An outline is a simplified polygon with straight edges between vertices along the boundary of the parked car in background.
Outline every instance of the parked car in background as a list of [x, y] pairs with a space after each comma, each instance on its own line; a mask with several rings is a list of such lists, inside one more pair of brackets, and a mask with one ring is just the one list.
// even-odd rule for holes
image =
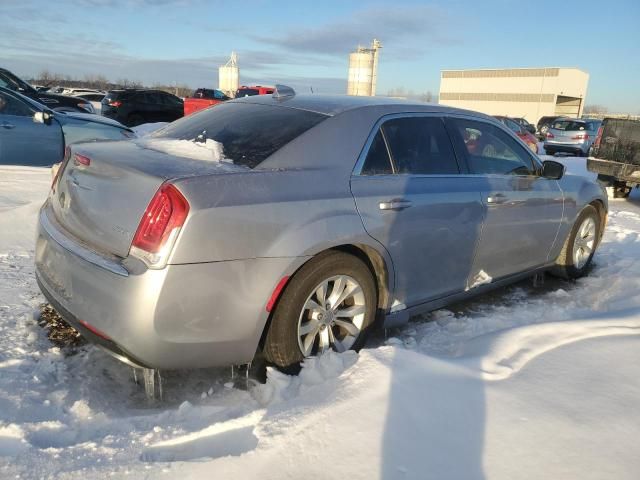
[[45, 105], [54, 110], [65, 111], [76, 111], [88, 113], [95, 113], [93, 106], [88, 102], [82, 99], [45, 92], [38, 91], [26, 82], [16, 76], [8, 70], [0, 68], [0, 87], [15, 91], [40, 103]]
[[121, 140], [135, 137], [134, 131], [114, 121], [96, 115], [76, 112], [62, 112], [54, 111], [14, 91], [0, 87], [0, 165], [50, 166], [61, 161], [65, 147], [78, 142], [90, 142], [102, 140]]
[[71, 96], [79, 97], [90, 102], [94, 109], [97, 114], [101, 114], [102, 106], [102, 101], [106, 94], [103, 92], [98, 93], [84, 92], [80, 92]]
[[274, 91], [276, 87], [264, 86], [257, 85], [255, 86], [242, 86], [237, 90], [235, 94], [235, 98], [239, 98], [247, 96], [266, 95], [271, 95]]
[[61, 172], [40, 212], [35, 264], [39, 286], [56, 310], [85, 336], [131, 364], [149, 368], [188, 368], [249, 363], [257, 350], [280, 369], [295, 370], [304, 358], [330, 350], [360, 349], [376, 318], [388, 326], [402, 324], [412, 316], [548, 269], [571, 278], [585, 274], [602, 235], [608, 199], [596, 181], [564, 173], [564, 165], [553, 161], [541, 162], [508, 128], [487, 115], [447, 107], [376, 97], [298, 95], [292, 93], [236, 99], [176, 121], [150, 138], [71, 147]]
[[63, 95], [76, 96], [80, 96], [84, 94], [91, 93], [100, 93], [104, 95], [106, 92], [100, 90], [85, 88], [72, 88], [68, 87], [70, 88], [64, 88], [62, 92]]
[[184, 99], [184, 116], [186, 116], [210, 106], [226, 101], [231, 99], [221, 91], [216, 89], [198, 88], [200, 89], [195, 90], [192, 96]]
[[521, 126], [525, 128], [530, 134], [535, 135], [536, 131], [536, 127], [528, 122], [525, 118], [519, 117], [508, 117], [510, 118]]
[[183, 100], [176, 96], [160, 90], [137, 88], [133, 89], [120, 89], [108, 91], [102, 101], [102, 115], [113, 119], [127, 126], [136, 126], [144, 123], [171, 122], [184, 116]]
[[533, 152], [537, 154], [538, 152], [538, 142], [537, 138], [528, 131], [522, 126], [513, 119], [509, 117], [501, 116], [493, 116], [495, 118], [506, 126], [518, 136], [531, 150]]
[[599, 129], [587, 161], [587, 169], [598, 174], [598, 180], [608, 186], [613, 187], [613, 197], [618, 198], [625, 198], [629, 196], [631, 189], [640, 185], [640, 121], [634, 120], [611, 118], [605, 118]]
[[568, 118], [564, 116], [544, 116], [539, 119], [536, 128], [536, 134], [541, 141], [545, 140], [547, 132], [551, 123], [557, 119], [562, 118]]
[[590, 148], [596, 137], [599, 128], [601, 124], [601, 120], [593, 119], [584, 119], [561, 118], [551, 123], [547, 131], [544, 143], [544, 149], [548, 155], [554, 155], [559, 152], [567, 153], [580, 156], [586, 156]]

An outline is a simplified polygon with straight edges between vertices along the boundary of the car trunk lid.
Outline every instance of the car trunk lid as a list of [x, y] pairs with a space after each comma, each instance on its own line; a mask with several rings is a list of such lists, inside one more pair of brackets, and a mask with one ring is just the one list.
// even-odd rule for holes
[[[127, 256], [135, 233], [148, 204], [163, 183], [174, 179], [198, 175], [220, 174], [246, 170], [245, 168], [214, 160], [215, 152], [205, 152], [206, 148], [189, 146], [187, 141], [157, 142], [150, 140], [112, 142], [73, 145], [51, 196], [51, 207], [59, 224], [79, 241], [97, 251], [122, 257]], [[203, 148], [202, 152], [195, 152], [203, 157], [196, 159], [185, 156], [194, 148]], [[206, 155], [211, 155], [211, 162], [205, 159]]]

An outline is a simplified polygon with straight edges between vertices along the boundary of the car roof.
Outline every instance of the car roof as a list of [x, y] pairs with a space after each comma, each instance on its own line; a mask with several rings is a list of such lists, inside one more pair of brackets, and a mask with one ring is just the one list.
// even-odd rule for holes
[[264, 95], [245, 97], [232, 100], [232, 102], [282, 106], [319, 113], [330, 116], [334, 116], [346, 111], [370, 107], [403, 106], [408, 110], [415, 108], [420, 111], [429, 112], [452, 113], [465, 113], [484, 118], [492, 118], [484, 114], [440, 105], [388, 97], [308, 94], [297, 95], [277, 98], [272, 95]]

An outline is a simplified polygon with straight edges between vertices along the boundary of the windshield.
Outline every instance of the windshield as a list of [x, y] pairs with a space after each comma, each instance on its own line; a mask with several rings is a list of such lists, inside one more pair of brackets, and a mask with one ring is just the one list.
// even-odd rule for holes
[[33, 93], [35, 91], [33, 87], [14, 75], [7, 71], [0, 71], [0, 86], [16, 91], [21, 91]]
[[222, 145], [224, 158], [238, 165], [254, 168], [271, 155], [296, 138], [328, 117], [315, 112], [284, 107], [243, 103], [223, 103], [214, 108], [201, 111], [172, 123], [165, 128], [152, 135], [152, 138], [162, 138], [197, 141], [204, 143], [208, 140], [214, 140]]

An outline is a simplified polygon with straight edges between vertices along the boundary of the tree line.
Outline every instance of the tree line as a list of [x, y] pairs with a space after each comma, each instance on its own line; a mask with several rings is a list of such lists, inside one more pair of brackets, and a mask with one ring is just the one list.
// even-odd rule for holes
[[125, 78], [118, 79], [114, 82], [110, 81], [103, 75], [85, 75], [81, 78], [73, 77], [69, 75], [65, 75], [47, 70], [43, 70], [33, 78], [28, 80], [30, 84], [47, 87], [85, 88], [105, 91], [124, 88], [152, 88], [165, 91], [180, 97], [190, 96], [194, 89], [184, 84], [168, 85], [157, 83], [150, 86], [145, 86], [142, 82]]

